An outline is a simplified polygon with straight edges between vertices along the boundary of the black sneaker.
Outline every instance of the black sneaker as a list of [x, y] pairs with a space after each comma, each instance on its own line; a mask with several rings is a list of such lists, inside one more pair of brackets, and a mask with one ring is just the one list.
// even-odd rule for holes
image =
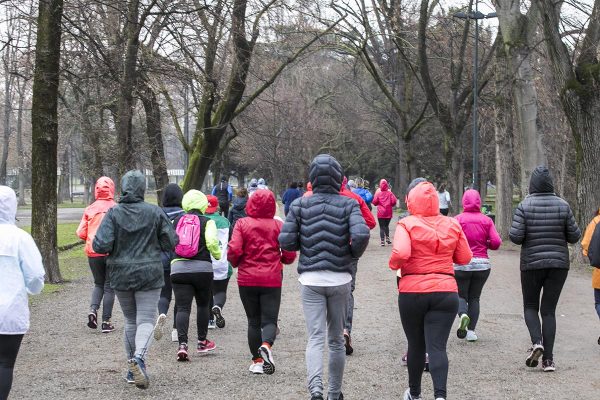
[[111, 323], [110, 321], [104, 321], [106, 322], [102, 322], [101, 329], [102, 327], [102, 333], [109, 333], [114, 331], [115, 329], [115, 328]]
[[225, 326], [225, 320], [223, 316], [222, 317], [221, 309], [219, 306], [215, 306], [212, 308], [212, 312], [214, 316], [216, 325], [219, 328], [224, 328]]
[[526, 364], [528, 367], [532, 367], [532, 368], [537, 366], [539, 358], [543, 355], [544, 349], [544, 347], [540, 344], [534, 344], [532, 348], [528, 350], [530, 353], [526, 360]]
[[353, 348], [351, 344], [351, 338], [349, 334], [348, 333], [344, 333], [346, 355], [352, 355], [353, 353]]
[[95, 310], [93, 310], [89, 312], [88, 317], [88, 321], [87, 326], [92, 329], [97, 329], [98, 326], [97, 321], [97, 311]]
[[385, 242], [383, 241], [381, 241], [381, 246], [384, 247], [385, 247]]
[[548, 359], [542, 361], [542, 368], [544, 372], [554, 372], [556, 369], [555, 362], [554, 364], [553, 360]]
[[386, 238], [386, 242], [389, 246], [389, 244], [393, 244], [392, 243], [389, 237]]

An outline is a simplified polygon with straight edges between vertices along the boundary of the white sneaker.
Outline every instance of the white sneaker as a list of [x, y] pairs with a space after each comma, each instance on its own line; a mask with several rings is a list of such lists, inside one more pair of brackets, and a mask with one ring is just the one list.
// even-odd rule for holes
[[155, 325], [153, 333], [154, 337], [155, 340], [159, 340], [162, 338], [163, 334], [164, 325], [167, 318], [165, 314], [160, 314], [157, 319], [157, 321]]
[[174, 328], [172, 331], [171, 336], [171, 341], [174, 342], [178, 342], [178, 333], [177, 329]]
[[528, 356], [526, 360], [526, 365], [529, 367], [537, 367], [539, 358], [543, 355], [544, 351], [544, 349], [543, 345], [539, 344], [534, 344], [532, 348], [529, 350], [530, 354]]
[[209, 320], [208, 327], [208, 329], [216, 329], [216, 324], [214, 320]]
[[415, 397], [411, 396], [410, 391], [410, 389], [407, 389], [404, 394], [403, 399], [404, 400], [422, 400], [422, 397]]
[[250, 372], [254, 374], [264, 374], [264, 372], [263, 368], [264, 364], [261, 362], [254, 363], [256, 362], [254, 362], [250, 365], [249, 370]]
[[470, 317], [466, 314], [464, 314], [460, 316], [459, 321], [459, 327], [457, 331], [457, 336], [459, 339], [463, 339], [466, 337], [467, 333], [467, 328], [470, 322]]
[[470, 330], [467, 331], [466, 340], [470, 342], [474, 342], [478, 340], [478, 336], [476, 335], [474, 331]]

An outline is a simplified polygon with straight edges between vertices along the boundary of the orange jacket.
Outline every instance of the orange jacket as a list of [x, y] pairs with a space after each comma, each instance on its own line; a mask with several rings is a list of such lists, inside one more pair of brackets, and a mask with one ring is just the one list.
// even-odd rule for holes
[[[583, 255], [586, 257], [588, 256], [588, 251], [591, 240], [595, 229], [597, 224], [600, 223], [600, 209], [597, 214], [588, 225], [586, 229], [581, 243]], [[592, 285], [594, 289], [600, 289], [600, 268], [594, 268], [592, 274]]]
[[392, 254], [389, 261], [389, 267], [394, 270], [400, 270], [401, 274], [398, 290], [402, 293], [457, 292], [457, 285], [454, 276], [453, 263], [464, 265], [471, 261], [472, 255], [468, 242], [457, 220], [439, 214], [439, 199], [435, 188], [430, 182], [422, 182], [409, 192], [407, 201], [408, 209], [411, 215], [398, 222], [394, 238]]
[[114, 200], [115, 186], [113, 181], [107, 177], [100, 177], [97, 181], [95, 187], [95, 195], [96, 201], [86, 208], [79, 226], [76, 232], [79, 238], [85, 241], [85, 252], [88, 257], [102, 257], [106, 254], [99, 254], [94, 252], [92, 248], [92, 242], [106, 212], [116, 204]]

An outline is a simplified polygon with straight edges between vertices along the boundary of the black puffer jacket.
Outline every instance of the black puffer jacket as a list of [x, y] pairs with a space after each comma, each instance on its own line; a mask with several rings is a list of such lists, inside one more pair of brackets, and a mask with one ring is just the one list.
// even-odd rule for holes
[[300, 250], [298, 272], [326, 270], [337, 272], [350, 272], [353, 259], [361, 256], [367, 247], [370, 235], [369, 230], [361, 214], [359, 204], [353, 199], [339, 195], [343, 177], [342, 169], [338, 162], [331, 155], [319, 155], [313, 161], [310, 167], [310, 180], [313, 187], [313, 196], [300, 198], [293, 201], [279, 237], [279, 241], [282, 249], [292, 251]]
[[515, 211], [510, 232], [510, 238], [513, 243], [522, 245], [520, 266], [522, 271], [553, 268], [558, 269], [568, 269], [570, 264], [567, 243], [575, 243], [579, 240], [581, 233], [568, 203], [554, 194], [554, 187], [547, 167], [537, 167], [533, 172], [530, 182], [529, 195], [520, 203]]

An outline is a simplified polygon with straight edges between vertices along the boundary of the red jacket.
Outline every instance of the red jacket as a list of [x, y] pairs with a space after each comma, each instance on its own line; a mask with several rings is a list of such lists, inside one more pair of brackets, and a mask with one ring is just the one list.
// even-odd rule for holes
[[97, 181], [95, 187], [95, 195], [96, 201], [86, 208], [79, 226], [76, 232], [79, 238], [85, 241], [85, 252], [88, 257], [102, 257], [107, 254], [99, 254], [94, 252], [92, 248], [92, 242], [106, 212], [115, 205], [114, 196], [115, 188], [114, 183], [109, 177], [100, 177]]
[[410, 191], [408, 197], [408, 208], [411, 215], [399, 221], [396, 230], [393, 243], [393, 250], [389, 263], [390, 269], [401, 271], [401, 278], [399, 284], [399, 292], [407, 293], [457, 292], [457, 285], [454, 276], [453, 263], [464, 265], [471, 261], [472, 255], [468, 242], [458, 221], [454, 219], [439, 214], [439, 200], [436, 190], [430, 182], [422, 182]]
[[372, 202], [372, 205], [377, 206], [377, 218], [388, 219], [393, 217], [393, 207], [397, 204], [397, 199], [395, 195], [389, 190], [389, 184], [385, 179], [381, 179], [380, 184], [380, 190], [376, 193]]
[[284, 251], [280, 248], [278, 238], [283, 222], [274, 219], [276, 208], [276, 202], [273, 193], [269, 190], [258, 190], [249, 198], [246, 208], [247, 217], [240, 219], [236, 222], [231, 240], [229, 244], [227, 256], [229, 261], [233, 267], [238, 268], [238, 286], [282, 287], [282, 274], [283, 264], [290, 264], [295, 260], [296, 252]]
[[355, 199], [359, 204], [361, 213], [369, 229], [373, 229], [376, 225], [376, 221], [363, 198], [349, 190], [348, 190], [346, 186], [348, 178], [344, 177], [341, 192], [340, 190], [340, 195], [351, 198]]

